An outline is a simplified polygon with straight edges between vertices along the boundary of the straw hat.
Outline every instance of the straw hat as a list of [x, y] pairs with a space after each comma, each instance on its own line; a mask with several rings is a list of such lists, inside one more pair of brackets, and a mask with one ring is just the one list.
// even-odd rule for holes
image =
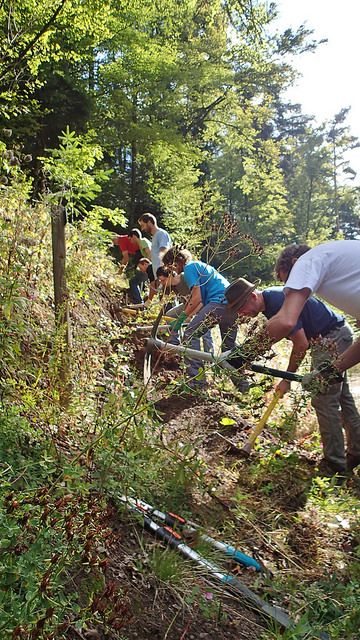
[[248, 299], [250, 295], [256, 288], [260, 284], [260, 280], [258, 280], [254, 283], [252, 283], [247, 280], [243, 278], [240, 278], [235, 281], [228, 287], [225, 290], [225, 297], [228, 303], [228, 310], [232, 312], [237, 312], [244, 306]]

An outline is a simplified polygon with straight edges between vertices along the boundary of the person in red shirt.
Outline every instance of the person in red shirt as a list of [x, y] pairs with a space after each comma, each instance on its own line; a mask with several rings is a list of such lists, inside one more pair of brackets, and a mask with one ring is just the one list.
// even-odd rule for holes
[[142, 238], [141, 232], [137, 229], [133, 229], [126, 235], [117, 235], [113, 237], [113, 244], [119, 247], [122, 255], [121, 262], [120, 271], [123, 272], [128, 264], [131, 256], [133, 264], [137, 265], [142, 256], [137, 240]]

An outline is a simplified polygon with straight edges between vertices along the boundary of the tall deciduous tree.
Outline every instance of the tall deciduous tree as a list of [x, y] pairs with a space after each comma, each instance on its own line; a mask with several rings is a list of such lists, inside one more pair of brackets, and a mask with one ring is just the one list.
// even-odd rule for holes
[[[8, 118], [16, 140], [26, 141], [25, 148], [36, 157], [48, 146], [55, 147], [58, 135], [68, 124], [79, 133], [93, 128], [104, 151], [103, 166], [114, 170], [98, 201], [100, 205], [125, 209], [132, 226], [143, 211], [149, 210], [161, 216], [176, 240], [195, 247], [201, 244], [209, 230], [203, 230], [203, 221], [211, 217], [220, 223], [225, 209], [236, 221], [238, 234], [251, 233], [267, 247], [260, 270], [269, 273], [271, 255], [277, 246], [300, 234], [309, 238], [328, 228], [328, 215], [337, 205], [335, 216], [341, 229], [340, 213], [346, 211], [347, 229], [356, 197], [340, 198], [339, 184], [334, 190], [334, 171], [329, 182], [329, 141], [316, 139], [326, 134], [312, 129], [311, 122], [296, 106], [282, 103], [282, 90], [294, 80], [295, 74], [286, 56], [312, 50], [319, 44], [311, 39], [311, 32], [302, 26], [297, 30], [288, 29], [282, 34], [268, 35], [267, 27], [275, 15], [275, 6], [244, 0], [183, 0], [160, 0], [156, 3], [140, 0], [50, 0], [44, 7], [33, 0], [5, 0], [0, 5], [0, 27], [4, 36], [0, 58], [0, 78], [3, 90], [3, 118]], [[337, 136], [337, 172], [341, 167], [341, 141]]]
[[332, 185], [333, 189], [332, 210], [335, 232], [339, 233], [341, 225], [340, 215], [341, 203], [341, 187], [339, 190], [339, 179], [346, 177], [352, 179], [357, 175], [351, 167], [349, 161], [344, 158], [344, 154], [348, 151], [360, 146], [359, 139], [350, 134], [349, 127], [346, 123], [346, 118], [351, 108], [344, 108], [334, 116], [327, 133], [327, 139], [330, 145], [332, 162]]

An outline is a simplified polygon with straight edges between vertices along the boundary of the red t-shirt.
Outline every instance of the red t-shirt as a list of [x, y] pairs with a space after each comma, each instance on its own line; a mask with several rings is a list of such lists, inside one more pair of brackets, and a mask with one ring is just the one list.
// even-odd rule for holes
[[119, 247], [122, 252], [126, 251], [130, 254], [135, 254], [139, 249], [137, 243], [133, 242], [131, 238], [130, 238], [126, 235], [119, 235], [121, 236], [117, 236], [114, 242]]

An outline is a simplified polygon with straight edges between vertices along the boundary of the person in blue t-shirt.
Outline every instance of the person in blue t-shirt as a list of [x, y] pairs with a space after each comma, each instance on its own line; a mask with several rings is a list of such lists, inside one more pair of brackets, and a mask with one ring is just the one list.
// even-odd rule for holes
[[[185, 249], [170, 248], [162, 257], [164, 266], [173, 266], [179, 274], [183, 272], [185, 281], [191, 293], [184, 310], [173, 324], [173, 330], [178, 331], [186, 319], [190, 316], [194, 316], [184, 332], [184, 342], [191, 348], [196, 349], [196, 340], [218, 323], [220, 329], [223, 349], [232, 349], [235, 344], [237, 330], [236, 321], [237, 317], [236, 313], [227, 314], [227, 303], [224, 297], [225, 289], [229, 286], [229, 282], [212, 266], [201, 261], [194, 260], [191, 253]], [[187, 358], [187, 373], [190, 379], [189, 386], [193, 388], [200, 388], [205, 386], [205, 382], [196, 379], [201, 365], [198, 361]], [[239, 390], [244, 391], [249, 387], [247, 381], [235, 375], [233, 381]]]
[[[325, 476], [354, 469], [355, 463], [360, 464], [360, 416], [357, 410], [345, 376], [342, 380], [329, 385], [325, 391], [317, 394], [312, 399], [312, 404], [316, 412], [323, 445], [324, 457], [319, 466], [319, 471]], [[293, 343], [287, 371], [296, 371], [308, 348], [311, 348], [312, 368], [317, 368], [323, 363], [344, 352], [352, 342], [352, 332], [344, 317], [316, 298], [309, 297], [296, 323], [291, 330], [287, 337]], [[272, 318], [281, 308], [285, 300], [284, 287], [270, 287], [261, 291], [253, 284], [244, 279], [240, 278], [229, 287], [225, 293], [231, 312], [246, 317], [255, 317], [262, 312], [268, 319]], [[276, 388], [283, 396], [290, 388], [290, 383], [283, 379]], [[345, 452], [343, 428], [345, 428], [347, 439], [347, 456]]]
[[150, 289], [148, 298], [144, 305], [149, 307], [158, 287], [158, 282], [156, 278], [156, 274], [158, 269], [162, 263], [161, 254], [173, 245], [167, 230], [158, 227], [156, 218], [153, 214], [145, 213], [138, 218], [138, 223], [142, 232], [150, 234], [152, 238], [150, 252], [150, 256], [153, 273], [155, 276], [154, 280], [150, 282]]

